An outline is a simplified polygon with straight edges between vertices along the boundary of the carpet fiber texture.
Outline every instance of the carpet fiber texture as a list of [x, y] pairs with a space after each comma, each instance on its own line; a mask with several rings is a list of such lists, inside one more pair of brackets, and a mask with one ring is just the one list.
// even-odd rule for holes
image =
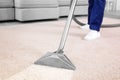
[[[62, 70], [60, 73], [60, 69], [51, 69], [42, 67], [37, 65], [32, 64], [42, 56], [46, 54], [46, 52], [50, 51], [51, 52], [55, 51], [58, 48], [61, 36], [66, 20], [67, 19], [60, 19], [62, 20], [55, 21], [51, 21], [39, 22], [41, 21], [35, 22], [30, 22], [24, 23], [14, 22], [0, 23], [0, 80], [51, 80], [102, 80], [120, 80], [120, 27], [112, 28], [101, 28], [101, 38], [91, 41], [87, 41], [83, 40], [83, 37], [89, 32], [84, 30], [79, 29], [77, 24], [73, 22], [69, 33], [69, 37], [68, 38], [64, 49], [65, 53], [75, 65], [77, 69], [76, 70], [72, 72], [68, 70]], [[108, 19], [110, 18], [105, 18], [103, 23], [119, 23], [120, 21], [120, 20]], [[35, 79], [33, 78], [39, 75], [40, 75], [39, 79]], [[87, 21], [83, 17], [82, 21]], [[62, 72], [64, 74], [61, 76]], [[53, 76], [52, 78], [49, 76]], [[53, 74], [54, 71], [54, 76]]]

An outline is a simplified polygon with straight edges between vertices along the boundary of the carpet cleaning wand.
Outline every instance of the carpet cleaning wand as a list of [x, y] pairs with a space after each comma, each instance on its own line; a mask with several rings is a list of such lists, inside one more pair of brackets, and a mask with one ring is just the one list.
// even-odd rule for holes
[[67, 57], [64, 53], [64, 51], [63, 51], [68, 35], [69, 31], [73, 17], [73, 16], [77, 2], [77, 0], [73, 0], [71, 5], [70, 10], [66, 24], [63, 32], [59, 47], [57, 51], [53, 52], [49, 52], [44, 56], [35, 62], [35, 64], [39, 65], [50, 66], [54, 67], [67, 69], [71, 70], [75, 70], [76, 68], [72, 63]]

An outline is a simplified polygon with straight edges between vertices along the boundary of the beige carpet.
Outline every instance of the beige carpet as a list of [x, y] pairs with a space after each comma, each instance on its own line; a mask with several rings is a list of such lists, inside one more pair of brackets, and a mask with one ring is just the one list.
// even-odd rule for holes
[[[102, 28], [101, 31], [102, 37], [98, 39], [91, 41], [87, 41], [83, 40], [83, 38], [87, 32], [83, 30], [79, 29], [77, 24], [73, 23], [71, 27], [69, 36], [64, 50], [66, 54], [75, 65], [77, 69], [75, 71], [71, 71], [62, 69], [52, 68], [41, 66], [36, 65], [32, 64], [38, 59], [49, 51], [53, 52], [53, 51], [57, 50], [61, 36], [65, 23], [65, 19], [62, 19], [58, 21], [33, 22], [29, 23], [10, 22], [4, 23], [0, 23], [0, 80], [120, 80], [120, 27], [114, 28]], [[104, 23], [119, 23], [120, 21], [120, 20], [115, 20], [107, 18], [104, 21]], [[86, 18], [81, 20], [86, 21]]]

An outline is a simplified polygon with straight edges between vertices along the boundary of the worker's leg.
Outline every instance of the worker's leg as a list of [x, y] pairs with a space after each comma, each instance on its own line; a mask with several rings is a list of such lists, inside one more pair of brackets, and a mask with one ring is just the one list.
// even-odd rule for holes
[[103, 20], [104, 12], [106, 1], [107, 0], [93, 0], [95, 1], [91, 0], [93, 1], [89, 0], [89, 9], [88, 22], [90, 28], [90, 32], [86, 35], [84, 39], [87, 40], [92, 40], [96, 39], [100, 37], [100, 31], [99, 33], [101, 25]]
[[89, 9], [89, 21], [90, 29], [93, 30], [100, 31], [100, 28], [103, 20], [104, 12], [106, 1], [107, 0], [94, 0], [93, 3], [91, 1], [93, 0], [88, 0], [90, 1], [89, 5], [91, 6], [92, 4], [92, 8]]
[[94, 4], [94, 0], [88, 0], [88, 5], [89, 3], [88, 8], [88, 23], [90, 26], [90, 18], [91, 14]]
[[81, 29], [86, 30], [90, 30], [90, 22], [91, 14], [94, 4], [94, 0], [88, 0], [88, 5], [89, 3], [88, 8], [88, 24], [87, 24], [83, 26], [79, 26]]

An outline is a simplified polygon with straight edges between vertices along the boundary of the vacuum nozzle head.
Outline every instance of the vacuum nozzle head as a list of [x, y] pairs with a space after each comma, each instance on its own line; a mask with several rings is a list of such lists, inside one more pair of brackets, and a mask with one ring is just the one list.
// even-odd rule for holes
[[66, 54], [54, 52], [48, 52], [45, 56], [36, 61], [35, 64], [40, 65], [49, 66], [58, 68], [62, 68], [71, 70], [75, 70], [76, 68], [72, 63], [67, 57], [67, 56], [64, 55]]

